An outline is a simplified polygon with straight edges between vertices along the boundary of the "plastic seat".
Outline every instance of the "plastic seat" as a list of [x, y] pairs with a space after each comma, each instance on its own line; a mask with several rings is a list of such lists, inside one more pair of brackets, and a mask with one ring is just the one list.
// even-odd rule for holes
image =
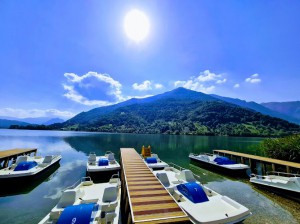
[[177, 173], [176, 177], [180, 180], [183, 180], [187, 182], [195, 182], [196, 180], [193, 174], [190, 170], [184, 169], [186, 170], [182, 170], [179, 175]]
[[88, 159], [88, 163], [91, 165], [95, 165], [96, 163], [96, 154], [90, 154]]
[[156, 175], [157, 177], [160, 181], [165, 187], [170, 187], [170, 183], [168, 177], [166, 173], [157, 173]]
[[118, 193], [118, 187], [116, 186], [109, 186], [104, 189], [104, 191], [102, 199], [102, 211], [109, 212], [114, 211], [117, 205]]
[[46, 164], [47, 162], [47, 164], [52, 162], [53, 158], [53, 156], [52, 155], [48, 155], [47, 157], [46, 155], [42, 163]]

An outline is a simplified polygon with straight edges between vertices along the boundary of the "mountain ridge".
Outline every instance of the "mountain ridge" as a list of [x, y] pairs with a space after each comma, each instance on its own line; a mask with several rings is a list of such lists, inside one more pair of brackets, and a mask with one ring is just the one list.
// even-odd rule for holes
[[210, 95], [182, 88], [177, 89], [158, 95], [142, 99], [134, 99], [110, 106], [96, 108], [86, 112], [83, 112], [63, 123], [52, 125], [52, 128], [67, 130], [78, 130], [108, 132], [143, 133], [178, 134], [205, 135], [220, 135], [243, 136], [275, 136], [296, 133], [300, 132], [300, 126], [295, 124], [290, 123], [284, 120], [259, 113], [250, 109], [226, 102]]

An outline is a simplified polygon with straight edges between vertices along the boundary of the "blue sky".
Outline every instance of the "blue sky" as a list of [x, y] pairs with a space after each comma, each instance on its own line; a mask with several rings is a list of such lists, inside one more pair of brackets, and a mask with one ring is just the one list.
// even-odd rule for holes
[[[1, 87], [0, 116], [30, 117], [49, 116], [68, 118], [79, 112], [125, 100], [134, 97], [142, 97], [168, 91], [180, 86], [202, 92], [259, 102], [299, 100], [300, 66], [299, 60], [300, 56], [300, 1], [294, 1], [219, 1], [105, 1], [38, 1], [21, 1], [1, 0], [0, 5], [0, 79]], [[137, 9], [145, 13], [150, 23], [149, 35], [142, 41], [136, 42], [128, 38], [124, 30], [124, 20], [126, 13], [133, 9]]]

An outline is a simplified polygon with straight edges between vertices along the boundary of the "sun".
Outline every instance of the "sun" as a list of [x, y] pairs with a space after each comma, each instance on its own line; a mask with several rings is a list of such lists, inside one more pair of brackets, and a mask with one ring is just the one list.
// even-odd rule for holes
[[150, 29], [150, 24], [147, 16], [142, 11], [135, 9], [133, 9], [127, 13], [125, 17], [124, 24], [125, 31], [128, 37], [133, 40], [137, 42], [139, 42], [146, 38], [148, 36]]

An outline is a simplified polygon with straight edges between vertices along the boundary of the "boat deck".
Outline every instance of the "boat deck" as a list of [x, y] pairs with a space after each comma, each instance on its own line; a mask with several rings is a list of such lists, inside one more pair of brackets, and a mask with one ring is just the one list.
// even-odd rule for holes
[[168, 192], [161, 184], [144, 162], [134, 148], [121, 148], [122, 183], [124, 191], [126, 189], [126, 195], [125, 204], [129, 204], [130, 212], [128, 222], [137, 223], [191, 223], [187, 215], [174, 200]]

